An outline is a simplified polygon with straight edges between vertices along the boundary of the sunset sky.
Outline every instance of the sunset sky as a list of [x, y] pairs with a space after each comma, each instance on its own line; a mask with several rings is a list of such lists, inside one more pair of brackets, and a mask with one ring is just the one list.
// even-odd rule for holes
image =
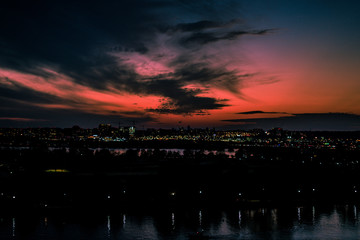
[[0, 127], [69, 127], [76, 125], [86, 128], [96, 127], [100, 123], [110, 123], [115, 126], [135, 124], [139, 128], [214, 127], [218, 129], [241, 129], [282, 127], [291, 130], [360, 130], [360, 1], [303, 0], [293, 1], [239, 0], [152, 0], [86, 1], [20, 1], [14, 0], [0, 5]]

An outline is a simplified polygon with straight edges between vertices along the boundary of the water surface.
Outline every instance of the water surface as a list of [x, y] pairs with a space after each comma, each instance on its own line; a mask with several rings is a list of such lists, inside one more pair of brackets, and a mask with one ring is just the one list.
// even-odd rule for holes
[[41, 213], [32, 213], [0, 214], [0, 239], [53, 240], [60, 239], [73, 240], [99, 240], [114, 239], [125, 240], [146, 239], [150, 240], [171, 239], [181, 240], [188, 239], [189, 235], [201, 230], [212, 239], [303, 239], [311, 240], [320, 239], [360, 239], [359, 209], [358, 205], [331, 205], [329, 206], [316, 206], [268, 208], [257, 207], [247, 208], [232, 208], [225, 210], [209, 208], [163, 208], [138, 210], [134, 209], [115, 210], [106, 212], [81, 211], [71, 210], [64, 211], [60, 210]]

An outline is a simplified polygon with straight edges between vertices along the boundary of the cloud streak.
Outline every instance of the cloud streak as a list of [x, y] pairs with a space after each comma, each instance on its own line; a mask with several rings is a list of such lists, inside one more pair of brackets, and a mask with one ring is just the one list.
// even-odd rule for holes
[[43, 121], [47, 121], [46, 120], [40, 119], [36, 119], [24, 118], [8, 117], [0, 117], [0, 121], [7, 120], [11, 121], [26, 122], [37, 121], [35, 122], [41, 121], [39, 122]]
[[[286, 116], [275, 118], [261, 118], [239, 119], [226, 119], [221, 121], [226, 122], [234, 123], [233, 127], [248, 128], [257, 128], [270, 129], [274, 127], [280, 127], [289, 130], [304, 130], [304, 126], [306, 126], [307, 130], [318, 130], [323, 131], [328, 130], [339, 131], [349, 131], [360, 130], [360, 115], [355, 114], [341, 113], [298, 113], [290, 116]], [[240, 124], [238, 126], [235, 124]]]
[[258, 110], [254, 111], [250, 111], [244, 112], [235, 113], [238, 114], [248, 115], [259, 114], [289, 114], [285, 112], [266, 112]]

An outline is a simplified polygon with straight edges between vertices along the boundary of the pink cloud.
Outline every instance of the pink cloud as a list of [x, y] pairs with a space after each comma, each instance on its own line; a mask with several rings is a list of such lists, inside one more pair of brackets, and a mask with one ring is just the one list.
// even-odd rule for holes
[[27, 104], [50, 109], [73, 109], [84, 112], [102, 114], [113, 114], [118, 115], [125, 111], [123, 115], [132, 116], [132, 114], [128, 114], [129, 111], [144, 111], [147, 107], [155, 108], [159, 106], [161, 97], [155, 96], [141, 96], [119, 91], [110, 86], [105, 90], [99, 90], [83, 85], [76, 83], [73, 79], [48, 69], [44, 70], [52, 74], [52, 77], [47, 79], [29, 74], [18, 73], [18, 72], [8, 70], [0, 69], [0, 76], [2, 76], [4, 80], [0, 83], [3, 86], [15, 86], [17, 85], [40, 93], [44, 93], [58, 98], [65, 103], [58, 104], [34, 103], [21, 101], [22, 104]]
[[45, 121], [47, 120], [39, 119], [24, 118], [8, 117], [0, 117], [0, 120], [4, 120], [17, 121], [23, 122], [38, 121]]

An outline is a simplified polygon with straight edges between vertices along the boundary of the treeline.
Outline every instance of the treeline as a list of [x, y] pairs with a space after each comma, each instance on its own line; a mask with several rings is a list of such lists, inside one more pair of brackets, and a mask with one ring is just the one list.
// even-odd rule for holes
[[166, 150], [154, 149], [142, 150], [130, 149], [120, 154], [107, 149], [94, 150], [86, 148], [56, 149], [51, 151], [46, 148], [16, 150], [8, 149], [1, 149], [0, 172], [0, 192], [7, 194], [17, 194], [28, 200], [30, 196], [37, 196], [33, 202], [46, 201], [60, 201], [66, 192], [66, 197], [77, 203], [85, 203], [100, 202], [110, 196], [115, 203], [160, 202], [222, 202], [241, 203], [255, 200], [264, 201], [289, 202], [301, 199], [310, 200], [337, 201], [358, 200], [360, 192], [360, 174], [359, 151], [322, 149], [268, 148], [260, 147], [244, 147], [234, 150], [234, 154], [230, 156], [220, 149], [215, 152], [208, 152], [204, 150], [185, 149], [183, 153]]
[[230, 148], [226, 149], [220, 147], [216, 150], [194, 149], [160, 150], [159, 148], [149, 149], [138, 149], [134, 148], [119, 152], [115, 150], [107, 149], [73, 148], [50, 149], [46, 148], [17, 149], [5, 148], [1, 149], [0, 169], [4, 172], [41, 172], [48, 169], [66, 169], [73, 172], [85, 172], [116, 171], [121, 170], [123, 166], [133, 166], [134, 168], [138, 165], [180, 164], [197, 164], [216, 163], [224, 165], [236, 163], [242, 165], [272, 165], [276, 166], [281, 165], [288, 166], [321, 168], [332, 167], [343, 169], [354, 169], [360, 167], [360, 150], [354, 150], [351, 151], [342, 149], [308, 149], [286, 148], [260, 147], [241, 147], [234, 150]]

